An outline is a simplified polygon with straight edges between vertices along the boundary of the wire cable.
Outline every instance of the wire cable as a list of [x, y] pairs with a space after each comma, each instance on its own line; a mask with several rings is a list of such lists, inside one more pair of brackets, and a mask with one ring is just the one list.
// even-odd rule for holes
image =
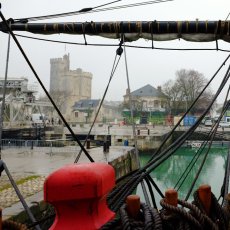
[[[109, 87], [111, 81], [113, 77], [119, 62], [121, 57], [122, 52], [118, 54], [119, 51], [117, 49], [115, 57], [113, 64], [113, 65], [110, 76], [108, 83], [102, 98], [101, 100], [97, 111], [92, 124], [88, 133], [84, 142], [83, 146], [85, 146], [86, 143], [88, 138], [89, 138], [90, 134], [95, 123], [101, 108], [103, 103]], [[75, 163], [77, 163], [80, 158], [82, 151], [82, 149], [81, 149], [74, 162]], [[117, 56], [119, 55], [118, 61], [116, 63]], [[120, 45], [120, 47], [118, 49], [122, 47]]]
[[230, 57], [230, 55], [227, 56], [227, 57], [215, 73], [203, 89], [199, 94], [197, 97], [189, 107], [182, 117], [181, 117], [177, 123], [166, 137], [161, 144], [154, 155], [150, 158], [149, 162], [151, 162], [154, 158], [156, 156], [159, 154], [162, 148], [169, 139], [173, 133], [177, 128], [180, 124], [180, 123], [189, 112], [195, 104], [199, 99], [203, 93], [211, 83], [214, 79], [225, 64]]
[[[136, 129], [134, 121], [133, 106], [132, 94], [131, 93], [129, 77], [128, 64], [127, 59], [126, 48], [125, 41], [123, 44], [124, 49], [125, 65], [126, 75], [128, 91], [129, 104], [131, 115], [132, 128], [134, 141], [135, 151], [136, 158], [138, 162], [138, 166], [141, 167], [140, 162], [139, 151], [138, 153], [137, 144]], [[144, 182], [145, 181], [141, 181], [141, 185], [145, 200], [147, 204], [151, 207], [150, 201], [148, 195]], [[122, 38], [124, 42], [125, 40], [124, 34]], [[149, 185], [147, 180], [149, 179], [146, 179], [147, 184]], [[154, 197], [152, 196], [151, 196], [152, 198]], [[151, 195], [151, 190], [150, 193]]]
[[[190, 48], [192, 49], [184, 48], [168, 48], [158, 47], [154, 46], [153, 48], [149, 46], [143, 46], [127, 45], [126, 43], [126, 47], [140, 49], [150, 49], [154, 50], [171, 51], [216, 51], [216, 48]], [[56, 43], [73, 45], [86, 46], [86, 44], [84, 43], [80, 43], [64, 41], [49, 39], [38, 38], [30, 36], [21, 35], [19, 34], [14, 34], [18, 37], [29, 39], [37, 40], [40, 41]], [[116, 44], [112, 44], [88, 43], [87, 41], [87, 46], [93, 46], [98, 47], [96, 46], [103, 47], [115, 47], [118, 45]], [[218, 48], [218, 51], [225, 52], [230, 52], [230, 50]]]
[[13, 32], [9, 26], [8, 23], [5, 18], [1, 11], [0, 12], [0, 16], [2, 20], [3, 21], [12, 37], [20, 51], [27, 63], [37, 80], [46, 94], [52, 104], [65, 125], [75, 140], [83, 150], [86, 155], [91, 162], [95, 162], [94, 161], [92, 158], [81, 143], [78, 139], [69, 125], [60, 111], [57, 107], [53, 100], [46, 89], [39, 77], [37, 73], [31, 63], [24, 51], [17, 39]]
[[1, 158], [2, 142], [3, 123], [3, 116], [5, 107], [6, 91], [6, 86], [8, 75], [9, 56], [10, 54], [10, 38], [11, 36], [9, 32], [8, 37], [7, 55], [6, 59], [5, 76], [3, 88], [3, 94], [1, 104], [0, 122], [0, 160]]
[[112, 210], [118, 210], [120, 206], [124, 201], [126, 196], [132, 193], [136, 187], [145, 176], [150, 174], [153, 170], [161, 164], [173, 154], [184, 142], [194, 131], [198, 126], [203, 118], [207, 113], [222, 90], [226, 83], [228, 79], [228, 70], [223, 79], [221, 83], [212, 100], [207, 108], [202, 115], [192, 127], [183, 135], [179, 138], [171, 145], [169, 149], [167, 149], [159, 154], [159, 156], [154, 161], [150, 162], [142, 168], [135, 173], [129, 181], [129, 183], [121, 186], [119, 186], [112, 192], [110, 197], [111, 199], [111, 203], [110, 203]]
[[107, 4], [100, 5], [96, 7], [90, 8], [85, 8], [79, 11], [75, 11], [57, 14], [47, 15], [32, 17], [23, 18], [15, 19], [15, 21], [35, 21], [48, 19], [64, 17], [76, 15], [79, 15], [89, 13], [95, 13], [122, 9], [129, 8], [146, 5], [154, 4], [158, 3], [162, 3], [171, 1], [175, 1], [173, 0], [157, 0], [153, 1], [141, 2], [138, 3], [123, 5], [111, 7], [106, 8], [98, 9], [97, 8], [108, 5], [119, 1], [115, 1]]

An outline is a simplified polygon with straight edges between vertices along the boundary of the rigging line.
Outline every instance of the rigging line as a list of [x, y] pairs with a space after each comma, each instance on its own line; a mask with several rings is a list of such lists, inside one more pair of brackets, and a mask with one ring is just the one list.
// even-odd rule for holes
[[[221, 114], [218, 119], [215, 123], [214, 127], [213, 125], [212, 127], [208, 134], [207, 139], [206, 141], [202, 143], [202, 144], [198, 150], [194, 155], [192, 159], [181, 176], [174, 187], [175, 190], [177, 186], [180, 183], [180, 185], [178, 186], [177, 190], [178, 192], [184, 182], [191, 171], [193, 167], [201, 155], [204, 149], [208, 143], [209, 139], [211, 136], [213, 132], [215, 125], [217, 125], [218, 127], [219, 122], [222, 118], [224, 114], [227, 110], [227, 106], [224, 111]], [[180, 182], [181, 180], [182, 180], [181, 184]], [[186, 174], [187, 169], [188, 171]]]
[[[34, 216], [26, 202], [21, 193], [10, 172], [6, 164], [1, 160], [0, 159], [0, 163], [1, 173], [4, 170], [6, 174], [7, 175], [9, 180], [17, 195], [21, 203], [29, 217], [29, 218], [32, 222], [33, 223], [37, 222], [36, 221], [36, 220]], [[41, 230], [41, 229], [39, 225], [40, 224], [36, 224], [35, 229], [37, 230]]]
[[[191, 171], [193, 167], [199, 158], [202, 153], [203, 150], [207, 144], [207, 140], [204, 145], [202, 145], [194, 155], [192, 159], [189, 163], [188, 165], [175, 185], [174, 188], [175, 190], [176, 188], [178, 192], [179, 190], [187, 177]], [[178, 187], [178, 188], [175, 187], [179, 186]], [[180, 186], [179, 184], [180, 182]]]
[[[212, 134], [212, 138], [209, 144], [208, 149], [203, 159], [196, 175], [185, 198], [185, 201], [187, 201], [192, 191], [199, 176], [202, 170], [207, 158], [209, 151], [211, 147], [211, 143], [212, 144], [215, 133], [218, 127], [218, 124], [216, 124], [213, 135]], [[230, 75], [229, 69], [228, 68], [227, 80], [229, 79]], [[226, 100], [225, 98], [226, 101], [229, 93], [229, 89], [226, 96]], [[228, 102], [227, 104], [229, 104]], [[226, 82], [227, 84], [227, 81]], [[220, 122], [220, 119], [219, 120]]]
[[[127, 57], [125, 44], [125, 40], [124, 33], [122, 38], [124, 42], [123, 44], [124, 50], [125, 63], [126, 75], [128, 89], [129, 103], [130, 110], [131, 114], [132, 127], [134, 142], [135, 152], [136, 158], [138, 161], [138, 166], [141, 167], [139, 153], [137, 147], [136, 129], [134, 122], [133, 107], [133, 103], [131, 91], [130, 86], [129, 75], [128, 68]], [[144, 182], [142, 179], [141, 184], [141, 185], [145, 199], [146, 203], [151, 207], [151, 205], [149, 199]]]
[[[144, 176], [149, 174], [157, 167], [163, 162], [171, 156], [175, 151], [175, 149], [172, 151], [168, 153], [167, 154], [168, 149], [166, 149], [166, 150], [162, 152], [158, 158], [158, 161], [152, 162], [150, 163], [152, 164], [148, 164], [139, 170], [135, 173], [130, 181], [134, 184], [133, 186], [129, 186], [129, 188], [125, 188], [128, 186], [123, 187], [124, 192], [121, 192], [119, 196], [120, 198], [120, 200], [124, 200], [124, 196], [127, 194], [131, 193], [134, 189], [134, 186], [135, 185], [139, 183], [143, 178]], [[199, 124], [203, 118], [210, 109], [217, 97], [219, 95], [223, 88], [226, 83], [227, 77], [227, 72], [221, 83], [219, 88], [216, 93], [212, 101], [209, 105], [205, 112], [203, 114], [198, 120], [195, 124], [195, 125], [190, 128], [186, 134], [187, 135], [184, 135], [176, 141], [175, 142], [174, 147], [175, 147], [177, 143], [177, 149], [184, 141], [184, 139], [183, 138], [187, 136], [196, 129]], [[119, 193], [120, 187], [119, 187], [114, 191]], [[120, 204], [120, 202], [121, 201], [117, 202], [116, 206], [117, 208]], [[143, 172], [146, 170], [146, 169], [148, 170], [144, 173], [141, 172]], [[136, 176], [138, 176], [138, 179], [136, 179]], [[114, 206], [116, 204], [113, 204], [113, 208]]]
[[[186, 48], [166, 48], [158, 47], [154, 46], [154, 48], [147, 46], [139, 46], [131, 45], [127, 45], [125, 46], [131, 48], [144, 49], [148, 49], [168, 51], [216, 51], [216, 48], [194, 48], [190, 49]], [[64, 44], [77, 45], [81, 46], [85, 46], [86, 44], [84, 43], [79, 43], [73, 42], [63, 41], [48, 39], [39, 38], [28, 36], [17, 34], [15, 34], [16, 36], [29, 39], [37, 40], [41, 41], [57, 43]], [[91, 46], [108, 47], [115, 47], [118, 45], [116, 44], [108, 44], [92, 43], [88, 43], [87, 42], [87, 46]], [[223, 49], [219, 48], [218, 51], [225, 52], [230, 52], [230, 50]]]
[[[93, 128], [99, 113], [103, 103], [109, 87], [111, 81], [113, 77], [119, 62], [121, 57], [121, 55], [119, 55], [119, 58], [116, 64], [117, 55], [118, 55], [116, 51], [116, 53], [112, 69], [110, 76], [109, 81], [106, 88], [102, 98], [100, 102], [99, 107], [95, 116], [92, 124], [85, 140], [83, 146], [85, 146], [87, 140], [92, 130], [92, 128]], [[75, 163], [77, 163], [80, 158], [82, 151], [81, 149], [74, 162]]]
[[[223, 197], [222, 204], [223, 205], [225, 201], [225, 196], [226, 196], [228, 192], [229, 182], [229, 177], [230, 173], [229, 175], [230, 163], [230, 144], [229, 146], [227, 159], [227, 163], [225, 169], [225, 174], [221, 190], [220, 198], [221, 196]], [[228, 90], [225, 101], [226, 107], [225, 112], [226, 112], [229, 106], [229, 100], [227, 103], [227, 98], [229, 94], [230, 88], [230, 84]]]
[[230, 16], [230, 11], [225, 20], [226, 21], [227, 21], [229, 16]]
[[197, 97], [189, 107], [187, 110], [177, 123], [169, 133], [158, 148], [156, 152], [150, 159], [148, 163], [150, 163], [160, 152], [162, 148], [165, 144], [176, 129], [179, 125], [180, 123], [192, 108], [201, 96], [206, 89], [211, 83], [216, 76], [225, 64], [230, 57], [230, 55], [227, 56], [227, 57], [217, 70], [215, 73]]
[[[211, 129], [209, 133], [206, 142], [205, 140], [205, 145], [203, 142], [202, 145], [192, 159], [182, 175], [181, 176], [177, 183], [174, 187], [175, 189], [181, 180], [180, 184], [177, 189], [178, 192], [191, 171], [197, 161], [201, 155], [205, 148], [208, 143], [210, 137], [211, 138], [212, 136], [214, 131], [214, 127], [219, 126], [219, 123], [223, 116], [226, 111], [227, 111], [228, 107], [227, 105], [224, 110], [222, 112], [220, 116], [216, 122], [215, 123], [215, 124]], [[215, 135], [216, 137], [216, 133], [217, 133], [216, 131]], [[183, 178], [182, 182], [181, 179]], [[197, 157], [196, 159], [194, 158]], [[189, 168], [190, 166], [190, 170]], [[187, 174], [186, 172], [187, 170]]]
[[[146, 5], [154, 4], [158, 3], [162, 3], [171, 1], [175, 1], [173, 0], [157, 0], [153, 1], [141, 2], [132, 4], [122, 5], [111, 7], [99, 9], [90, 8], [86, 8], [82, 9], [84, 11], [75, 11], [63, 13], [57, 14], [48, 15], [33, 17], [23, 18], [15, 19], [15, 21], [24, 21], [22, 20], [33, 21], [42, 20], [56, 18], [65, 17], [69, 16], [85, 14], [90, 13], [95, 13], [107, 11], [116, 10], [122, 9], [129, 8]], [[115, 1], [110, 4], [116, 2], [118, 1]]]
[[159, 154], [154, 161], [155, 162], [150, 162], [145, 166], [141, 169], [144, 170], [146, 170], [146, 173], [150, 173], [157, 167], [172, 155], [176, 150], [177, 149], [173, 149], [170, 153], [169, 150], [176, 147], [179, 148], [182, 144], [184, 142], [185, 138], [189, 137], [192, 133], [197, 127], [200, 123], [201, 121], [210, 109], [216, 99], [217, 98], [224, 87], [229, 77], [228, 73], [230, 69], [230, 65], [220, 85], [211, 102], [208, 106], [205, 111], [199, 118], [196, 122], [186, 133], [182, 135], [168, 148]]
[[25, 18], [15, 19], [15, 21], [32, 21], [48, 19], [53, 18], [69, 16], [79, 14], [89, 13], [88, 12], [98, 8], [102, 7], [118, 2], [123, 1], [121, 0], [117, 0], [112, 2], [111, 2], [96, 6], [97, 7], [90, 7], [84, 8], [80, 10], [71, 12], [57, 14], [47, 15], [32, 17]]
[[[168, 154], [166, 154], [166, 151], [162, 152], [162, 156], [160, 160], [158, 162], [152, 163], [151, 167], [144, 173], [141, 173], [145, 170], [146, 166], [136, 172], [129, 181], [130, 183], [122, 187], [118, 186], [112, 194], [116, 193], [115, 197], [120, 198], [116, 200], [113, 199], [112, 206], [114, 210], [118, 210], [119, 207], [124, 200], [126, 196], [126, 195], [131, 194], [132, 190], [133, 192], [134, 190], [137, 185], [145, 176], [150, 174], [152, 170], [153, 170], [157, 167], [170, 156], [176, 151], [174, 150], [175, 151]], [[188, 134], [194, 131], [193, 129], [197, 128], [198, 125], [209, 110], [220, 93], [225, 85], [227, 80], [227, 73], [226, 73], [212, 101], [206, 110], [195, 125], [191, 128], [194, 128], [189, 130]], [[178, 138], [181, 140], [175, 142], [179, 143], [178, 144], [178, 147], [182, 144], [184, 140], [182, 138]]]
[[[157, 209], [157, 206], [153, 190], [150, 182], [148, 177], [145, 177], [144, 179], [148, 187], [149, 193], [152, 201], [153, 207], [153, 208]], [[149, 207], [151, 207], [150, 205]]]
[[92, 158], [81, 143], [78, 139], [69, 125], [66, 121], [64, 117], [59, 110], [51, 97], [43, 84], [34, 68], [31, 63], [24, 51], [16, 37], [11, 29], [8, 24], [8, 23], [5, 18], [0, 9], [0, 16], [2, 20], [3, 21], [12, 37], [20, 51], [30, 68], [36, 78], [40, 84], [42, 88], [51, 102], [58, 114], [61, 118], [63, 122], [66, 126], [69, 131], [75, 140], [83, 150], [86, 155], [91, 162], [95, 162], [94, 161]]
[[10, 46], [10, 38], [11, 36], [9, 32], [8, 34], [8, 41], [7, 54], [6, 61], [5, 72], [5, 76], [3, 90], [3, 96], [1, 106], [0, 123], [0, 160], [1, 158], [2, 142], [3, 123], [4, 120], [3, 117], [4, 112], [5, 108], [5, 104], [6, 88], [6, 84], [8, 76], [8, 68], [9, 62]]
[[225, 199], [227, 194], [228, 194], [229, 183], [230, 171], [230, 145], [228, 147], [229, 149], [228, 150], [227, 163], [226, 161], [225, 174], [223, 184], [221, 189], [221, 193], [220, 198], [222, 195], [223, 199], [222, 202], [222, 206], [227, 206], [227, 200]]

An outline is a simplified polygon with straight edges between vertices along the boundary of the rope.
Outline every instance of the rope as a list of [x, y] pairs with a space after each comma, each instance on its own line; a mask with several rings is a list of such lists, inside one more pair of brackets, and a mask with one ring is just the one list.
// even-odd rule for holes
[[[216, 136], [217, 130], [218, 129], [214, 129], [214, 127], [218, 127], [220, 121], [224, 115], [228, 108], [228, 104], [225, 105], [227, 106], [224, 106], [222, 111], [221, 114], [218, 119], [215, 123], [215, 124], [211, 129], [208, 134], [207, 139], [208, 140], [204, 141], [198, 150], [194, 155], [192, 159], [179, 179], [174, 187], [176, 189], [177, 185], [178, 186], [177, 190], [178, 192], [185, 181], [189, 174], [200, 157], [204, 150], [206, 146], [209, 142], [209, 141], [211, 137], [213, 141], [214, 136]], [[228, 93], [227, 92], [226, 98], [227, 98], [228, 97]], [[211, 141], [210, 145], [211, 147], [211, 143], [212, 143]], [[178, 185], [179, 183], [180, 181], [180, 185]], [[226, 99], [225, 100], [226, 103]], [[187, 174], [186, 172], [187, 170]], [[183, 181], [182, 179], [183, 177]], [[213, 135], [213, 138], [212, 137]]]
[[3, 116], [5, 107], [5, 102], [6, 88], [6, 84], [8, 76], [8, 68], [9, 62], [10, 46], [10, 34], [9, 32], [8, 39], [7, 55], [6, 59], [5, 76], [3, 90], [3, 96], [1, 106], [0, 123], [0, 160], [1, 158], [2, 141], [3, 120]]
[[226, 164], [225, 170], [225, 174], [222, 187], [221, 190], [221, 197], [223, 198], [222, 202], [222, 206], [226, 206], [227, 204], [227, 202], [225, 198], [228, 193], [229, 184], [230, 170], [230, 146], [229, 144], [228, 154]]
[[136, 219], [131, 218], [128, 214], [126, 208], [126, 204], [124, 204], [120, 207], [119, 212], [119, 216], [120, 218], [115, 219], [109, 222], [102, 227], [101, 230], [119, 229], [126, 230], [162, 230], [162, 224], [159, 213], [156, 209], [151, 209], [148, 205], [141, 203], [140, 210], [140, 211]]
[[174, 127], [166, 137], [163, 141], [159, 147], [156, 152], [149, 161], [150, 162], [154, 159], [154, 155], [155, 156], [160, 153], [160, 152], [162, 148], [169, 139], [174, 132], [180, 124], [180, 123], [191, 110], [192, 108], [199, 99], [204, 92], [214, 79], [225, 64], [230, 57], [230, 55], [227, 56], [227, 57], [217, 70], [210, 80], [209, 81], [204, 88], [199, 94], [192, 104], [189, 107], [185, 113], [180, 119]]
[[71, 134], [73, 138], [83, 150], [85, 154], [91, 162], [94, 162], [93, 158], [91, 157], [79, 140], [73, 131], [70, 127], [68, 123], [56, 105], [52, 98], [49, 94], [39, 77], [33, 66], [24, 51], [17, 39], [7, 22], [4, 16], [0, 10], [0, 16], [4, 24], [11, 35], [16, 44], [20, 51], [27, 63], [34, 75], [44, 91], [47, 96], [52, 104], [68, 130]]
[[127, 184], [116, 187], [116, 189], [110, 194], [111, 202], [111, 206], [112, 210], [117, 211], [124, 201], [127, 196], [127, 195], [131, 194], [140, 181], [142, 181], [145, 176], [150, 173], [163, 162], [171, 156], [184, 142], [194, 131], [198, 126], [204, 117], [210, 109], [212, 105], [220, 93], [227, 82], [229, 77], [229, 75], [230, 65], [218, 89], [208, 107], [194, 125], [185, 133], [180, 137], [171, 145], [163, 151], [158, 155], [151, 161], [142, 168], [136, 172]]
[[25, 18], [15, 19], [15, 21], [32, 21], [43, 20], [53, 18], [70, 16], [74, 15], [78, 15], [88, 13], [102, 12], [105, 11], [121, 9], [125, 8], [129, 8], [138, 6], [154, 4], [158, 3], [162, 3], [172, 1], [174, 0], [158, 0], [152, 1], [142, 2], [131, 4], [117, 6], [105, 8], [99, 9], [96, 8], [102, 7], [116, 2], [122, 1], [120, 0], [113, 2], [97, 6], [98, 7], [88, 8], [83, 8], [82, 10], [70, 12], [57, 14], [40, 16], [34, 17]]
[[[131, 48], [144, 49], [149, 49], [167, 51], [216, 51], [216, 48], [208, 48], [198, 49], [194, 48], [192, 49], [176, 48], [168, 48], [158, 47], [154, 46], [154, 48], [147, 46], [146, 46], [127, 45], [125, 46]], [[85, 43], [81, 43], [64, 41], [48, 39], [37, 38], [35, 37], [22, 35], [18, 34], [14, 34], [18, 37], [42, 41], [56, 43], [67, 44], [74, 45], [85, 46]], [[87, 43], [87, 46], [104, 47], [115, 47], [118, 45], [116, 44], [111, 44], [93, 43]], [[230, 50], [222, 49], [219, 48], [218, 51], [225, 52], [230, 52]]]
[[[164, 199], [163, 198], [160, 202], [161, 206], [164, 208], [160, 213], [160, 215], [163, 221], [165, 228], [165, 224], [167, 226], [171, 226], [170, 228], [174, 229], [178, 229], [178, 226], [181, 226], [181, 222], [187, 222], [188, 225], [191, 226], [196, 229], [202, 229], [202, 227], [201, 223], [188, 212], [185, 209], [178, 207], [173, 206], [166, 203]], [[188, 227], [186, 228], [191, 229], [193, 228], [188, 228]]]
[[[119, 46], [119, 47], [116, 51], [115, 59], [114, 60], [113, 65], [110, 76], [108, 83], [102, 98], [99, 105], [97, 112], [94, 118], [93, 122], [87, 135], [83, 144], [84, 147], [86, 143], [88, 138], [89, 137], [91, 132], [93, 128], [97, 118], [100, 111], [106, 95], [111, 81], [113, 77], [118, 65], [123, 51], [121, 47], [121, 42]], [[75, 163], [77, 163], [80, 158], [82, 151], [82, 149], [81, 149], [74, 162]], [[118, 55], [119, 57], [119, 58], [116, 64], [116, 60]]]
[[[212, 192], [211, 197], [211, 203], [210, 212], [209, 216], [213, 223], [215, 223], [216, 227], [216, 229], [222, 230], [226, 230], [228, 229], [229, 221], [230, 216], [226, 213], [224, 209], [222, 209], [216, 198]], [[207, 218], [207, 216], [203, 206], [199, 198], [198, 193], [199, 192], [195, 191], [193, 196], [194, 198], [193, 205], [196, 205], [204, 215], [206, 218], [207, 223], [210, 223]]]
[[6, 220], [2, 222], [2, 229], [5, 230], [28, 230], [28, 227], [27, 229], [26, 225], [16, 222], [10, 220]]
[[[30, 220], [34, 223], [36, 222], [36, 220], [34, 216], [26, 202], [21, 193], [11, 174], [6, 165], [1, 159], [0, 162], [0, 168], [2, 172], [4, 170], [9, 179], [9, 180], [17, 195], [27, 214]], [[40, 226], [38, 225], [36, 225], [35, 228], [37, 230], [41, 230]]]
[[[228, 95], [229, 93], [230, 87], [229, 87], [227, 92], [225, 100], [223, 110], [222, 108], [221, 116], [219, 117], [217, 122], [214, 128], [209, 144], [208, 148], [202, 161], [197, 173], [187, 194], [185, 200], [188, 200], [189, 197], [201, 172], [205, 163], [206, 160], [209, 152], [211, 148], [212, 143], [216, 132], [221, 118], [223, 116], [225, 112], [228, 108], [230, 103], [229, 101], [227, 102]], [[229, 73], [230, 67], [230, 65], [227, 73], [226, 76], [226, 83], [230, 76], [230, 71]]]
[[[125, 63], [126, 75], [128, 91], [129, 100], [129, 104], [131, 115], [132, 128], [134, 141], [135, 152], [136, 158], [138, 161], [138, 166], [141, 167], [140, 162], [139, 151], [138, 153], [137, 144], [136, 129], [134, 121], [133, 103], [131, 91], [130, 87], [129, 74], [127, 60], [126, 49], [125, 42], [124, 43], [124, 51]], [[141, 185], [144, 196], [146, 202], [150, 207], [150, 203], [149, 199], [144, 182], [142, 181], [141, 180]], [[124, 33], [122, 38], [123, 40], [124, 42], [125, 40], [125, 38]]]

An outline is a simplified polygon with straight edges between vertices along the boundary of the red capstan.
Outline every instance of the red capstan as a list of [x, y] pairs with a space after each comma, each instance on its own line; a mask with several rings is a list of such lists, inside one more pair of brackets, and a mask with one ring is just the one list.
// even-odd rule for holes
[[115, 186], [115, 174], [114, 169], [110, 165], [103, 163], [89, 163], [87, 164], [74, 164], [68, 165], [52, 173], [46, 180], [44, 186], [44, 200], [50, 203], [55, 207], [56, 213], [56, 217], [54, 222], [50, 229], [53, 230], [94, 230], [99, 229], [116, 215], [112, 211], [108, 209], [106, 202], [106, 196], [110, 190]]

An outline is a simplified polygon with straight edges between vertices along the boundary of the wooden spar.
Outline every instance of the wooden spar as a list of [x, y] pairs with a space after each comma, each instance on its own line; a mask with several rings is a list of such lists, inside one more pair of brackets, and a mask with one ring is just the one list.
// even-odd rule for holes
[[[166, 41], [180, 38], [188, 41], [205, 42], [219, 40], [223, 40], [230, 43], [230, 21], [200, 21], [131, 21], [115, 22], [117, 21], [109, 22], [73, 22], [51, 23], [32, 23], [14, 22], [12, 21], [10, 26], [13, 31], [25, 31], [38, 34], [57, 34], [61, 33], [83, 35], [95, 35], [110, 38], [117, 39], [124, 35], [127, 42], [128, 41], [133, 41], [141, 38], [158, 41]], [[3, 22], [0, 25], [0, 31], [7, 32], [7, 30]]]

